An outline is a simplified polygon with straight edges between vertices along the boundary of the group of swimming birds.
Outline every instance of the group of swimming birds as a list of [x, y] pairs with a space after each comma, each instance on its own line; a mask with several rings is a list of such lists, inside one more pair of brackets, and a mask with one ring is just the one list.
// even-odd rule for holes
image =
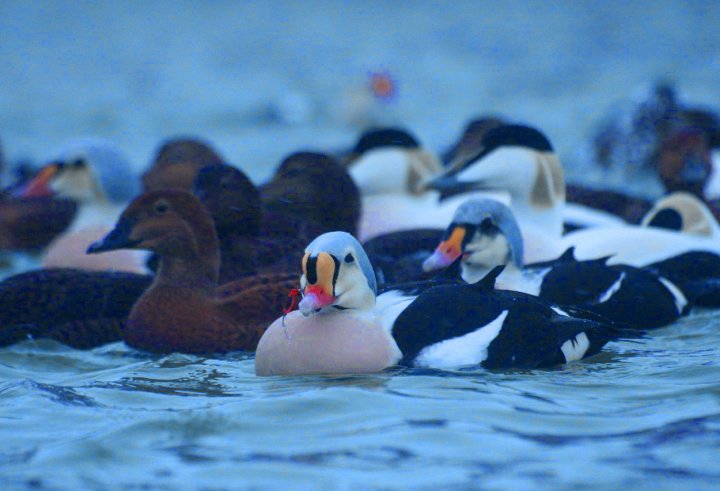
[[[567, 201], [563, 169], [549, 139], [538, 129], [489, 118], [471, 122], [460, 140], [442, 158], [422, 147], [414, 136], [400, 128], [372, 129], [361, 136], [352, 150], [338, 156], [302, 151], [286, 157], [270, 180], [258, 187], [202, 140], [168, 140], [140, 180], [134, 177], [122, 154], [105, 141], [83, 140], [70, 145], [31, 179], [8, 188], [0, 199], [0, 248], [42, 251], [44, 268], [15, 275], [0, 283], [0, 345], [47, 337], [81, 349], [121, 340], [136, 349], [157, 353], [219, 354], [239, 350], [254, 351], [257, 375], [373, 372], [396, 366], [444, 369], [479, 366], [498, 369], [550, 367], [597, 354], [611, 340], [646, 335], [648, 330], [672, 323], [695, 307], [720, 308], [720, 225], [701, 197], [679, 190], [650, 205], [639, 224], [629, 224], [622, 216]], [[668, 157], [679, 175], [694, 148], [675, 147]], [[708, 165], [720, 165], [712, 148], [707, 150]]]

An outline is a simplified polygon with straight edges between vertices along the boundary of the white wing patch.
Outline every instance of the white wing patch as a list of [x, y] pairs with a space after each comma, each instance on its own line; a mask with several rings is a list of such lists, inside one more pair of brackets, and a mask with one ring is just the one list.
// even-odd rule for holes
[[383, 326], [388, 333], [392, 334], [392, 329], [396, 320], [399, 316], [417, 297], [416, 295], [411, 296], [405, 295], [400, 290], [392, 290], [378, 296], [376, 300], [376, 304], [374, 308], [374, 312], [380, 319]]
[[679, 314], [683, 313], [683, 310], [688, 303], [687, 299], [680, 289], [675, 285], [668, 280], [662, 277], [658, 277], [659, 281], [668, 289], [673, 296], [675, 301], [675, 304]]
[[570, 315], [559, 307], [555, 305], [551, 305], [550, 308], [558, 314], [565, 317], [570, 317]]
[[478, 364], [486, 359], [488, 355], [487, 349], [489, 345], [499, 334], [509, 311], [505, 309], [498, 317], [483, 327], [465, 335], [453, 338], [425, 347], [419, 354], [413, 363], [417, 366], [443, 369]]
[[565, 342], [561, 347], [561, 350], [566, 360], [566, 363], [573, 361], [582, 359], [590, 346], [590, 342], [585, 332], [581, 332], [574, 337]]
[[623, 281], [626, 276], [625, 272], [621, 272], [620, 276], [600, 297], [598, 302], [601, 303], [607, 302], [616, 292], [620, 290]]

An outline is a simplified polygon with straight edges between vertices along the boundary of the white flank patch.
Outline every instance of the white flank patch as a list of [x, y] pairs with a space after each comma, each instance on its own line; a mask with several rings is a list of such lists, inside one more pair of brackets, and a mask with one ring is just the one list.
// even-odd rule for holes
[[659, 281], [670, 291], [674, 298], [676, 307], [680, 315], [683, 311], [683, 310], [688, 303], [687, 299], [680, 289], [675, 285], [668, 280], [662, 277], [658, 277]]
[[603, 303], [608, 301], [616, 292], [620, 290], [623, 281], [626, 275], [625, 272], [622, 272], [617, 280], [601, 295], [599, 299], [599, 303]]
[[558, 306], [550, 305], [551, 309], [560, 315], [566, 317], [570, 317], [570, 315], [559, 307]]
[[505, 309], [497, 318], [481, 328], [465, 335], [453, 338], [428, 346], [421, 351], [414, 362], [416, 366], [429, 367], [443, 369], [471, 365], [477, 365], [488, 357], [487, 349], [489, 345], [499, 334], [509, 311]]
[[562, 351], [567, 363], [582, 359], [590, 346], [590, 342], [585, 332], [581, 332], [573, 338], [565, 342], [561, 347], [561, 351]]
[[377, 315], [386, 331], [391, 334], [394, 323], [399, 316], [417, 297], [405, 295], [399, 290], [392, 290], [378, 296], [376, 300], [376, 304], [373, 311]]

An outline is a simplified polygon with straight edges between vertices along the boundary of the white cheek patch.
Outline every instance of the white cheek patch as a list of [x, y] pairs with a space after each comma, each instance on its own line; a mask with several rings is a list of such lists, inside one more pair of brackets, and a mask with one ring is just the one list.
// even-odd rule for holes
[[574, 337], [567, 341], [561, 346], [561, 350], [566, 360], [566, 363], [582, 359], [590, 346], [590, 342], [585, 332], [581, 332]]
[[415, 360], [414, 365], [422, 367], [429, 367], [443, 369], [472, 365], [476, 365], [487, 359], [488, 355], [487, 349], [490, 344], [499, 334], [509, 311], [505, 309], [498, 317], [483, 327], [465, 335], [453, 338], [428, 346], [421, 351]]
[[388, 333], [392, 333], [392, 329], [396, 320], [399, 316], [417, 297], [405, 295], [398, 290], [394, 290], [384, 293], [377, 297], [375, 311], [380, 318], [383, 326]]
[[367, 152], [349, 168], [349, 172], [355, 183], [363, 194], [404, 193], [406, 192], [409, 169], [409, 156], [406, 150], [394, 148], [386, 148]]
[[598, 302], [603, 303], [607, 302], [617, 291], [619, 291], [622, 286], [622, 283], [626, 275], [625, 272], [621, 272], [620, 276], [599, 298]]

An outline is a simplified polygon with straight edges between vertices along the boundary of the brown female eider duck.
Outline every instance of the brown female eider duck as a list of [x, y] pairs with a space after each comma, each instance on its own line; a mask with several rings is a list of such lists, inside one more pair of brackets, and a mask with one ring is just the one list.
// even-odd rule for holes
[[137, 249], [150, 250], [160, 256], [159, 270], [151, 286], [138, 300], [131, 310], [123, 335], [125, 342], [134, 348], [155, 353], [181, 352], [195, 354], [224, 353], [239, 350], [254, 350], [266, 327], [286, 306], [289, 291], [297, 285], [297, 275], [256, 276], [218, 287], [218, 274], [220, 263], [218, 240], [211, 215], [198, 199], [187, 192], [176, 190], [148, 192], [135, 199], [122, 214], [115, 227], [106, 237], [89, 248], [88, 253], [93, 254], [120, 249]]
[[284, 223], [294, 224], [282, 230], [276, 222], [264, 227], [265, 218], [275, 218], [263, 210], [259, 191], [241, 170], [226, 164], [213, 164], [200, 170], [196, 178], [193, 188], [194, 194], [209, 210], [213, 218], [219, 242], [221, 259], [219, 278], [220, 284], [253, 274], [289, 272], [296, 270], [301, 256], [299, 252], [308, 241], [302, 232], [303, 223], [282, 217]]
[[292, 229], [295, 236], [299, 231], [309, 240], [322, 233], [335, 230], [345, 231], [352, 234], [356, 233], [360, 216], [360, 192], [353, 179], [341, 164], [327, 154], [314, 152], [296, 152], [285, 158], [269, 181], [260, 187], [260, 191], [265, 214], [264, 224], [267, 229], [274, 226], [278, 229]]

